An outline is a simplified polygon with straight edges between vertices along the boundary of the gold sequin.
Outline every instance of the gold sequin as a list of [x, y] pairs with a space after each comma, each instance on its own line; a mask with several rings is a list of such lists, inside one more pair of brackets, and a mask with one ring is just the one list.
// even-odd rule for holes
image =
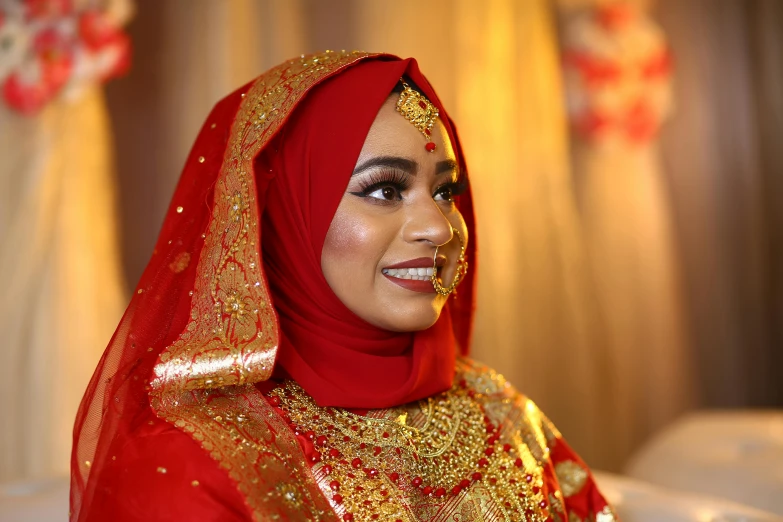
[[144, 290], [140, 288], [137, 290], [137, 294], [142, 294]]
[[211, 130], [212, 129], [216, 128], [216, 123], [212, 123], [210, 126]]
[[198, 480], [193, 480], [191, 483], [192, 486], [195, 487], [199, 486], [199, 484], [200, 484]]
[[584, 486], [588, 478], [588, 472], [580, 465], [576, 462], [571, 460], [567, 460], [558, 463], [555, 467], [555, 471], [563, 494], [566, 498], [577, 494]]
[[200, 163], [204, 163], [205, 162], [205, 158], [204, 156], [200, 156], [198, 159], [199, 164]]
[[175, 273], [180, 273], [186, 269], [189, 265], [191, 259], [191, 255], [187, 252], [182, 252], [177, 255], [173, 262], [169, 264], [170, 270]]
[[158, 467], [156, 471], [161, 474], [165, 474], [167, 473], [167, 469], [163, 467]]
[[178, 206], [176, 209], [177, 214], [178, 213], [182, 213], [184, 209], [182, 206]]

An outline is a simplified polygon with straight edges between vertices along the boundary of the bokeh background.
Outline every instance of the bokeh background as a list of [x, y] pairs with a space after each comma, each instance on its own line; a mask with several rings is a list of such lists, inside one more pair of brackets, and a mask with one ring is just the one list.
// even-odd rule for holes
[[0, 104], [0, 347], [7, 362], [0, 365], [0, 481], [67, 473], [71, 423], [82, 392], [147, 261], [189, 148], [210, 109], [221, 97], [287, 58], [326, 49], [362, 49], [415, 57], [458, 125], [475, 193], [479, 231], [479, 298], [473, 356], [499, 370], [543, 408], [593, 467], [618, 471], [649, 436], [687, 411], [706, 408], [779, 408], [783, 406], [783, 55], [783, 3], [776, 0], [216, 0], [138, 0], [126, 30], [133, 44], [132, 68], [125, 77], [52, 102], [39, 112], [23, 115]]

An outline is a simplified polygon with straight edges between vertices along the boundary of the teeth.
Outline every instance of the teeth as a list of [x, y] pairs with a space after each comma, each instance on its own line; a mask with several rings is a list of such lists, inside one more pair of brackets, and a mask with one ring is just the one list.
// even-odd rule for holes
[[383, 269], [382, 272], [386, 275], [402, 279], [419, 280], [430, 280], [434, 271], [432, 267], [427, 268], [413, 268], [391, 269]]

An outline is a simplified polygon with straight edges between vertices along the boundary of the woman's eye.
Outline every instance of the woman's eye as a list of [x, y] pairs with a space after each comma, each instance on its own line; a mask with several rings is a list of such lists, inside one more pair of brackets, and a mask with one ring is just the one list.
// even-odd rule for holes
[[454, 196], [453, 191], [453, 187], [449, 186], [442, 187], [435, 193], [434, 198], [436, 200], [448, 201], [452, 201]]
[[368, 193], [366, 197], [371, 197], [376, 199], [388, 201], [397, 200], [401, 199], [400, 193], [398, 189], [392, 186], [386, 186], [380, 187]]

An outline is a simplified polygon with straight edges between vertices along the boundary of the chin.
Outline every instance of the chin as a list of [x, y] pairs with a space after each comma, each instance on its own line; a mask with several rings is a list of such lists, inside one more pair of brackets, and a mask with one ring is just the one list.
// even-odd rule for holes
[[383, 320], [377, 321], [372, 321], [376, 326], [390, 331], [399, 332], [412, 332], [426, 330], [436, 323], [441, 313], [442, 305], [435, 303], [429, 303], [426, 307], [418, 306], [414, 306], [404, 310], [395, 310], [389, 313], [384, 314]]

